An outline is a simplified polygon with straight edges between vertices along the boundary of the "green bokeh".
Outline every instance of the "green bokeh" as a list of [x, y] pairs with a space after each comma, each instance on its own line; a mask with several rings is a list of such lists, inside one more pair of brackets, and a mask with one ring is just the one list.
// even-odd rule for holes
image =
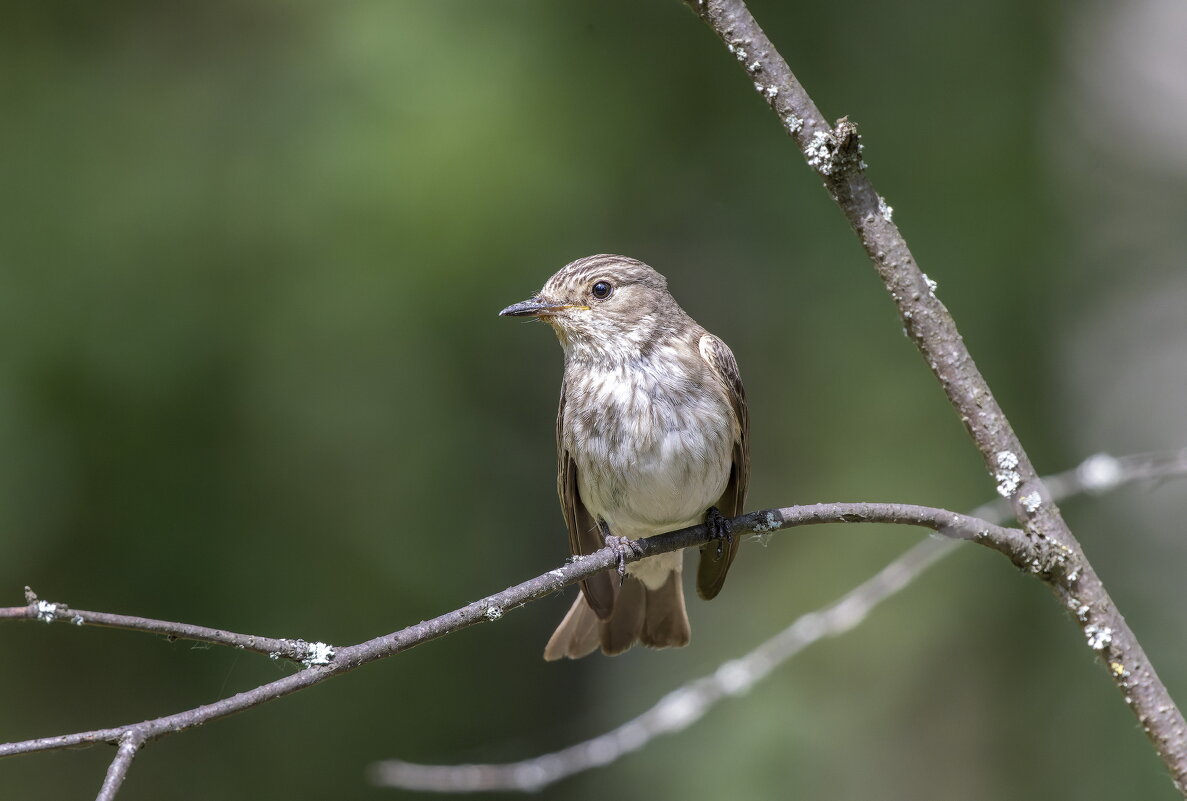
[[[257, 633], [350, 643], [424, 619], [556, 566], [567, 548], [554, 493], [552, 430], [561, 354], [547, 329], [496, 318], [568, 260], [597, 252], [627, 252], [662, 270], [686, 309], [733, 346], [748, 386], [754, 432], [751, 508], [824, 500], [897, 500], [964, 509], [983, 501], [993, 486], [843, 221], [765, 107], [711, 34], [675, 0], [217, 3], [8, 3], [0, 17], [0, 604], [19, 604], [25, 583], [52, 601]], [[990, 553], [968, 548], [879, 610], [854, 634], [821, 644], [687, 733], [545, 793], [548, 798], [772, 798], [1174, 798], [1163, 772], [1112, 686], [1044, 590]], [[1044, 310], [1058, 293], [1058, 216], [1036, 158], [1036, 118], [1052, 52], [1055, 3], [767, 3], [753, 9], [830, 118], [849, 114], [861, 124], [871, 173], [1039, 466], [1062, 469], [1084, 455], [1083, 445], [1059, 440], [1045, 396]], [[745, 549], [719, 601], [692, 604], [692, 648], [545, 665], [539, 652], [569, 601], [558, 597], [271, 705], [150, 746], [139, 757], [120, 799], [371, 799], [394, 795], [365, 785], [365, 765], [388, 755], [437, 763], [525, 758], [603, 731], [853, 586], [919, 537], [915, 531], [826, 527]], [[10, 623], [0, 628], [0, 741], [113, 725], [196, 706], [291, 671], [263, 658], [128, 633]], [[0, 798], [80, 798], [96, 792], [112, 750], [104, 746], [0, 762]], [[1134, 620], [1156, 657], [1173, 635], [1157, 620]], [[1085, 526], [1122, 497], [1072, 505]]]

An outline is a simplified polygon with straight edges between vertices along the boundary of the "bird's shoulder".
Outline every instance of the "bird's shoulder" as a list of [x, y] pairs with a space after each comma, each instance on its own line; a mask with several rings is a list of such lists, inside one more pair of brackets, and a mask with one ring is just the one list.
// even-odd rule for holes
[[697, 341], [698, 350], [702, 358], [708, 365], [715, 376], [732, 396], [739, 399], [744, 398], [745, 394], [738, 365], [733, 353], [723, 340], [708, 332], [703, 332]]

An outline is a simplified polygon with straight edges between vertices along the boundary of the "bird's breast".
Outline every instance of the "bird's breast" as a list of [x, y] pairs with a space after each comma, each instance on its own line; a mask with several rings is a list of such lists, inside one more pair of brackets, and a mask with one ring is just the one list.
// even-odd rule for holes
[[565, 447], [578, 464], [578, 489], [589, 512], [606, 520], [614, 533], [635, 538], [702, 521], [705, 510], [719, 499], [728, 480], [737, 425], [723, 389], [696, 361], [683, 370], [676, 355], [659, 353], [657, 359], [628, 362], [614, 366], [568, 370], [562, 436]]

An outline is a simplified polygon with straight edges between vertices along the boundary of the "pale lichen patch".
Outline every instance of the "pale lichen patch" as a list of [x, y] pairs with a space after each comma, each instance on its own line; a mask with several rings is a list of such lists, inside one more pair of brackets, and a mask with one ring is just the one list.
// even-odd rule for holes
[[1021, 503], [1028, 513], [1032, 513], [1036, 511], [1041, 504], [1041, 497], [1037, 491], [1032, 491], [1021, 498]]
[[50, 624], [55, 618], [59, 608], [59, 604], [42, 600], [36, 601], [36, 613], [37, 619]]
[[1106, 626], [1098, 626], [1095, 624], [1089, 624], [1084, 630], [1088, 644], [1091, 649], [1099, 651], [1108, 647], [1112, 642], [1113, 633], [1112, 629]]
[[767, 511], [762, 513], [759, 517], [752, 525], [753, 538], [761, 545], [765, 547], [768, 543], [772, 532], [776, 531], [780, 528], [780, 524], [775, 514], [771, 511]]
[[316, 665], [325, 665], [330, 663], [334, 657], [335, 651], [332, 645], [322, 642], [306, 643], [306, 656], [302, 659], [302, 663], [306, 668]]
[[833, 150], [830, 144], [831, 136], [829, 132], [816, 131], [806, 149], [808, 164], [823, 175], [830, 175], [834, 168], [832, 161]]
[[1019, 464], [1019, 458], [1011, 451], [1002, 451], [997, 453], [996, 458], [999, 469], [993, 474], [997, 484], [997, 492], [1004, 498], [1011, 498], [1017, 490], [1021, 482], [1021, 477], [1016, 469]]

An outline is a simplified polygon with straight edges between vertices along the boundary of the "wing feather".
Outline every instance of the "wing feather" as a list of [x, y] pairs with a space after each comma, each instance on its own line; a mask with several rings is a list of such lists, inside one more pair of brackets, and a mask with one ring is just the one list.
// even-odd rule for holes
[[[749, 441], [749, 423], [744, 389], [735, 357], [723, 341], [706, 332], [700, 339], [699, 350], [726, 394], [736, 425], [732, 450], [730, 476], [726, 487], [716, 506], [725, 517], [733, 517], [743, 513], [750, 472]], [[736, 555], [741, 537], [734, 537], [728, 548], [718, 556], [718, 544], [712, 543], [702, 546], [697, 575], [697, 592], [703, 599], [710, 600], [718, 594], [724, 583], [726, 575]]]
[[[590, 514], [581, 500], [578, 487], [578, 469], [575, 461], [565, 447], [563, 434], [566, 405], [566, 383], [562, 381], [556, 428], [558, 463], [558, 493], [569, 536], [570, 553], [575, 556], [586, 555], [601, 549], [605, 546], [597, 521]], [[580, 586], [587, 602], [600, 620], [609, 618], [613, 610], [617, 589], [609, 572], [603, 572], [582, 581]]]

